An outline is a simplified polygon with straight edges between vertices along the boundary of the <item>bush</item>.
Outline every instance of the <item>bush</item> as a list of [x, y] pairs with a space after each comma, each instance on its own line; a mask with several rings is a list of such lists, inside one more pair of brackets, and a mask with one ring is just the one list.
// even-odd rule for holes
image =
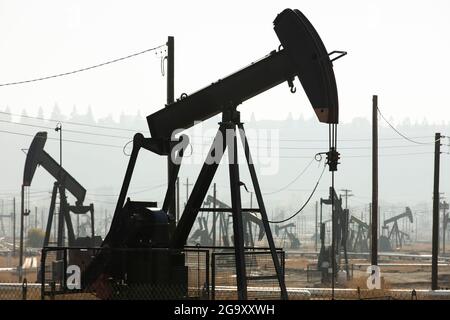
[[28, 231], [28, 237], [26, 245], [29, 247], [34, 248], [41, 248], [43, 245], [44, 240], [45, 236], [45, 232], [42, 230], [38, 228], [33, 228]]

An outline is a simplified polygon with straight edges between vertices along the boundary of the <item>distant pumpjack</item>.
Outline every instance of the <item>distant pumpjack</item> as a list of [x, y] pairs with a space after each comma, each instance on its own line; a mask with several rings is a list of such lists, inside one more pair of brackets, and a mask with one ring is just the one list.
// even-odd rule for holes
[[[59, 214], [57, 234], [57, 246], [64, 247], [64, 224], [67, 228], [68, 242], [68, 246], [86, 246], [93, 247], [102, 243], [101, 237], [95, 237], [94, 218], [94, 206], [92, 203], [87, 206], [83, 205], [86, 194], [86, 189], [48, 154], [44, 149], [47, 137], [47, 132], [38, 132], [33, 139], [27, 153], [24, 170], [23, 181], [23, 186], [28, 187], [31, 185], [37, 167], [40, 166], [46, 170], [56, 181], [54, 182], [44, 242], [44, 248], [50, 245], [50, 237], [55, 209], [57, 194], [59, 191], [60, 199]], [[91, 231], [91, 237], [76, 238], [70, 214], [71, 212], [75, 214], [83, 214], [90, 213], [90, 217], [91, 223], [90, 227]], [[70, 192], [76, 199], [75, 205], [70, 205], [67, 201], [66, 190]]]
[[[239, 170], [237, 159], [237, 132], [239, 132], [259, 208], [250, 210], [260, 212], [282, 298], [287, 300], [287, 293], [278, 253], [275, 247], [255, 169], [250, 153], [248, 142], [237, 107], [245, 101], [287, 81], [292, 93], [296, 91], [293, 81], [298, 77], [319, 120], [330, 125], [338, 124], [338, 96], [332, 63], [323, 43], [313, 26], [299, 10], [286, 9], [274, 19], [274, 29], [281, 43], [278, 49], [256, 62], [190, 95], [183, 94], [179, 99], [147, 117], [151, 138], [145, 138], [139, 134], [135, 135], [132, 151], [110, 230], [103, 244], [104, 248], [141, 248], [164, 247], [171, 249], [145, 261], [148, 265], [144, 267], [138, 257], [126, 259], [127, 265], [119, 270], [113, 255], [105, 251], [98, 255], [86, 273], [87, 282], [107, 277], [122, 283], [145, 283], [158, 285], [182, 287], [186, 289], [174, 294], [175, 299], [183, 297], [187, 291], [187, 270], [182, 252], [225, 150], [228, 146], [231, 199], [231, 208], [227, 209], [233, 216], [233, 246], [235, 250], [236, 276], [238, 299], [247, 299], [247, 282], [243, 212], [247, 211], [241, 204]], [[174, 138], [177, 133], [194, 125], [196, 121], [203, 121], [221, 113], [222, 117], [217, 134], [179, 221], [175, 227], [175, 217], [168, 215], [169, 199], [173, 199], [173, 191], [181, 162], [182, 152], [187, 145], [187, 135], [178, 139]], [[171, 159], [175, 164], [172, 170], [162, 210], [156, 209], [156, 202], [125, 201], [138, 153], [141, 147], [163, 156], [176, 155]], [[143, 270], [152, 270], [151, 274]]]
[[[409, 219], [410, 223], [413, 223], [413, 215], [410, 208], [406, 206], [405, 212], [390, 218], [384, 221], [383, 226], [383, 230], [386, 230], [388, 233], [388, 235], [381, 235], [379, 242], [380, 242], [379, 246], [381, 251], [391, 251], [394, 249], [401, 248], [406, 240], [411, 238], [409, 236], [406, 232], [400, 230], [398, 226], [398, 220], [405, 218]], [[392, 223], [393, 224], [390, 230], [388, 225]]]
[[369, 252], [369, 240], [370, 226], [356, 217], [352, 215], [349, 222], [350, 226], [353, 226], [353, 228], [349, 227], [348, 249], [352, 252], [365, 253]]
[[301, 244], [300, 241], [296, 235], [290, 230], [289, 229], [295, 228], [295, 224], [293, 223], [289, 223], [281, 226], [275, 224], [275, 232], [276, 236], [280, 236], [280, 231], [284, 231], [282, 237], [282, 247], [284, 247], [284, 243], [287, 237], [290, 243], [289, 249], [299, 249]]
[[[344, 266], [348, 276], [349, 274], [349, 270], [347, 250], [348, 238], [349, 210], [342, 207], [342, 198], [338, 197], [334, 189], [330, 186], [328, 199], [320, 199], [320, 207], [324, 204], [329, 205], [334, 204], [335, 220], [331, 225], [334, 226], [334, 233], [335, 251], [333, 254], [332, 251], [331, 246], [326, 247], [325, 240], [325, 231], [326, 221], [321, 223], [320, 233], [321, 245], [318, 260], [318, 268], [323, 270], [324, 274], [328, 275], [328, 269], [332, 264], [332, 256], [336, 257], [336, 266], [341, 269], [342, 265], [341, 260], [344, 255]], [[328, 222], [333, 222], [330, 219]]]
[[[208, 195], [204, 203], [205, 206], [209, 206], [211, 208], [207, 210], [208, 211], [215, 211], [211, 207], [211, 205], [215, 202], [219, 212], [216, 213], [220, 216], [220, 223], [219, 234], [222, 239], [225, 246], [230, 246], [230, 242], [228, 238], [229, 233], [228, 231], [230, 224], [230, 211], [231, 207], [227, 204], [210, 195]], [[255, 244], [255, 238], [253, 234], [253, 225], [257, 226], [259, 231], [257, 240], [260, 241], [264, 238], [265, 234], [264, 226], [261, 220], [252, 213], [250, 208], [247, 212], [242, 212], [243, 217], [245, 245], [247, 247], [253, 247]], [[206, 211], [204, 208], [201, 208], [200, 211]], [[260, 210], [255, 209], [255, 214]], [[225, 212], [220, 210], [227, 210]]]

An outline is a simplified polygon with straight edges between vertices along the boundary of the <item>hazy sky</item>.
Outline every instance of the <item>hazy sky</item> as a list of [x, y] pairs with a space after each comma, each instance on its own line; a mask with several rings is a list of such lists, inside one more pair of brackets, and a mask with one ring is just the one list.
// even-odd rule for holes
[[[68, 71], [119, 57], [164, 43], [168, 35], [174, 35], [176, 60], [175, 70], [177, 98], [183, 92], [190, 93], [251, 63], [278, 47], [279, 42], [274, 32], [272, 23], [277, 13], [288, 7], [300, 9], [316, 27], [328, 50], [347, 50], [349, 55], [335, 63], [341, 107], [341, 119], [346, 122], [357, 116], [370, 117], [372, 93], [380, 94], [380, 106], [385, 114], [399, 121], [407, 116], [419, 121], [426, 117], [432, 121], [446, 120], [450, 115], [449, 101], [450, 91], [446, 80], [450, 72], [449, 1], [444, 1], [239, 1], [114, 1], [110, 0], [70, 1], [46, 0], [36, 1], [0, 0], [0, 83], [15, 81]], [[65, 113], [70, 113], [74, 105], [83, 113], [91, 104], [95, 117], [103, 117], [110, 113], [117, 117], [121, 112], [149, 114], [164, 106], [165, 98], [165, 79], [161, 75], [159, 58], [150, 53], [131, 60], [69, 77], [13, 87], [0, 87], [0, 109], [9, 106], [15, 113], [24, 108], [30, 109], [42, 106], [47, 117], [56, 101]], [[312, 110], [301, 89], [296, 95], [289, 94], [287, 83], [249, 101], [242, 109], [245, 118], [253, 111], [257, 119], [284, 119], [290, 111], [297, 117], [302, 112], [306, 118], [312, 116]]]

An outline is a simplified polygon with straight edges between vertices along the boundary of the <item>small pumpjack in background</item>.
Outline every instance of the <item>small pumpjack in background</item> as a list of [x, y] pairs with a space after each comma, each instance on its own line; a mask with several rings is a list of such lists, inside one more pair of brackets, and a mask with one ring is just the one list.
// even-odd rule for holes
[[[102, 238], [94, 234], [95, 227], [94, 222], [94, 206], [92, 203], [87, 206], [83, 204], [86, 196], [86, 189], [55, 160], [44, 149], [47, 138], [47, 132], [38, 132], [33, 139], [27, 153], [24, 170], [22, 189], [22, 198], [23, 200], [24, 189], [31, 186], [37, 167], [40, 166], [52, 176], [55, 180], [53, 187], [51, 201], [49, 207], [49, 211], [44, 240], [43, 247], [57, 247], [61, 248], [66, 246], [65, 235], [67, 229], [68, 247], [98, 247], [102, 242]], [[81, 237], [76, 238], [72, 221], [71, 213], [78, 215], [86, 214], [90, 214], [90, 223], [91, 236]], [[78, 265], [89, 264], [92, 256], [92, 251], [75, 251], [70, 251], [70, 262]], [[52, 278], [60, 278], [63, 273], [63, 251], [57, 251], [57, 256], [52, 268], [53, 272]], [[52, 227], [55, 222], [57, 195], [59, 193], [59, 203], [58, 222], [56, 234], [56, 243], [50, 242]], [[76, 200], [74, 205], [68, 204], [66, 191], [75, 197]]]
[[[251, 65], [190, 95], [183, 94], [181, 98], [147, 117], [151, 138], [146, 138], [141, 134], [136, 134], [133, 141], [133, 148], [109, 232], [102, 244], [102, 248], [82, 274], [83, 287], [93, 287], [98, 297], [111, 298], [111, 292], [117, 292], [115, 285], [130, 289], [134, 286], [147, 285], [152, 288], [154, 295], [161, 298], [187, 298], [189, 282], [184, 249], [189, 236], [224, 152], [228, 147], [231, 202], [230, 208], [223, 208], [219, 211], [231, 213], [232, 218], [237, 294], [237, 299], [247, 299], [247, 285], [249, 278], [246, 271], [246, 255], [243, 216], [243, 212], [257, 212], [262, 222], [275, 272], [281, 299], [288, 299], [279, 256], [276, 250], [265, 207], [240, 115], [236, 108], [245, 101], [284, 82], [288, 83], [292, 93], [296, 91], [293, 81], [298, 77], [320, 122], [328, 123], [333, 129], [338, 122], [338, 99], [335, 78], [330, 57], [314, 27], [299, 10], [286, 9], [274, 19], [274, 29], [281, 43], [279, 48]], [[188, 143], [188, 136], [182, 135], [176, 139], [171, 139], [174, 131], [181, 128], [186, 129], [192, 127], [195, 121], [203, 121], [221, 113], [222, 117], [216, 136], [178, 224], [176, 224], [170, 205], [184, 150]], [[138, 154], [142, 148], [161, 156], [172, 157], [168, 186], [162, 207], [158, 208], [156, 202], [133, 201], [126, 197]], [[237, 132], [239, 132], [258, 205], [257, 209], [242, 208], [240, 192], [239, 167], [237, 153]], [[338, 157], [334, 145], [330, 145], [330, 162], [330, 170], [335, 171]]]

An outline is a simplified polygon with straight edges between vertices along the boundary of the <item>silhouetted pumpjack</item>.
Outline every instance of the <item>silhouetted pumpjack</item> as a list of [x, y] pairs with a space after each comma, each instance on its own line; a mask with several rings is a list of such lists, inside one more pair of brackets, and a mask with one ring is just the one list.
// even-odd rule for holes
[[326, 247], [325, 242], [325, 222], [321, 223], [320, 233], [321, 245], [318, 260], [318, 268], [323, 269], [324, 273], [328, 273], [328, 269], [332, 264], [332, 257], [334, 256], [336, 260], [335, 260], [337, 268], [342, 268], [341, 259], [344, 254], [344, 266], [349, 277], [349, 269], [347, 251], [349, 215], [349, 210], [342, 207], [342, 199], [338, 197], [334, 189], [330, 186], [328, 199], [320, 199], [320, 207], [324, 204], [331, 205], [333, 202], [335, 215], [332, 225], [335, 229], [333, 233], [335, 238], [335, 251], [332, 255], [332, 246]]
[[[84, 187], [54, 160], [44, 149], [47, 137], [47, 132], [38, 132], [33, 139], [31, 144], [28, 150], [24, 169], [23, 186], [29, 187], [33, 179], [38, 164], [42, 167], [51, 175], [56, 179], [53, 188], [44, 242], [44, 247], [48, 246], [55, 209], [56, 199], [58, 191], [60, 196], [60, 210], [58, 222], [57, 243], [58, 247], [64, 247], [64, 224], [67, 228], [68, 240], [68, 246], [95, 246], [101, 244], [101, 238], [95, 237], [94, 230], [94, 206], [92, 203], [88, 206], [82, 205], [85, 199], [86, 191]], [[78, 214], [83, 214], [90, 213], [91, 217], [91, 238], [76, 239], [72, 222], [70, 215], [71, 212]], [[66, 190], [70, 192], [76, 199], [75, 205], [70, 205], [67, 201]]]
[[[143, 258], [134, 257], [123, 260], [120, 269], [114, 255], [105, 250], [99, 254], [86, 273], [87, 284], [99, 279], [114, 278], [116, 282], [135, 283], [144, 283], [182, 288], [174, 296], [180, 298], [187, 293], [187, 271], [184, 261], [183, 249], [222, 157], [228, 146], [231, 200], [230, 212], [233, 218], [233, 237], [235, 254], [238, 299], [247, 299], [247, 279], [244, 244], [244, 230], [242, 214], [246, 209], [241, 206], [239, 171], [237, 160], [237, 131], [240, 134], [259, 209], [251, 209], [259, 211], [267, 238], [274, 267], [282, 298], [287, 299], [287, 293], [279, 258], [276, 251], [255, 169], [251, 157], [248, 143], [237, 106], [249, 99], [286, 81], [294, 93], [294, 78], [298, 77], [320, 122], [338, 124], [338, 98], [335, 78], [330, 57], [315, 29], [303, 14], [297, 10], [286, 9], [274, 19], [274, 29], [281, 43], [279, 49], [235, 73], [214, 83], [190, 95], [183, 94], [181, 98], [147, 117], [151, 138], [145, 138], [139, 134], [135, 135], [132, 152], [109, 233], [103, 244], [103, 248], [167, 248], [166, 252], [145, 260], [148, 266], [143, 265]], [[168, 200], [173, 198], [173, 191], [183, 151], [187, 144], [187, 137], [183, 136], [178, 140], [173, 138], [177, 132], [193, 126], [195, 122], [208, 119], [222, 112], [222, 119], [216, 136], [177, 226], [173, 217], [167, 214]], [[156, 209], [156, 203], [124, 201], [140, 147], [163, 156], [175, 155], [175, 162], [162, 209]]]
[[[219, 238], [221, 238], [224, 246], [229, 248], [230, 244], [229, 233], [228, 233], [230, 217], [230, 211], [231, 207], [227, 204], [210, 195], [208, 195], [204, 203], [205, 206], [209, 206], [209, 208], [200, 208], [199, 211], [206, 212], [212, 212], [216, 211], [216, 213], [219, 217]], [[255, 238], [253, 234], [253, 225], [258, 226], [258, 236], [257, 240], [260, 241], [264, 238], [265, 234], [264, 226], [261, 220], [251, 212], [251, 208], [250, 208], [242, 212], [243, 217], [244, 233], [244, 243], [246, 247], [254, 247], [255, 243]], [[215, 201], [216, 209], [210, 207]], [[260, 209], [255, 209], [256, 214]], [[212, 230], [210, 233], [210, 239], [211, 237]]]
[[388, 224], [393, 224], [390, 231], [389, 231], [387, 236], [383, 234], [380, 236], [379, 245], [381, 251], [390, 251], [395, 248], [401, 248], [407, 238], [408, 240], [410, 235], [400, 230], [398, 226], [398, 220], [405, 218], [409, 219], [410, 223], [413, 223], [413, 216], [411, 211], [409, 207], [406, 207], [405, 212], [385, 220], [383, 224], [383, 230], [389, 230]]
[[[277, 225], [275, 227], [275, 232], [278, 237], [280, 235], [280, 231], [284, 231], [282, 241], [283, 245], [287, 237], [290, 243], [290, 249], [299, 249], [301, 244], [300, 241], [296, 235], [290, 230], [289, 229], [295, 228], [295, 224], [293, 223], [289, 223], [281, 226]], [[284, 247], [284, 245], [281, 246]]]

